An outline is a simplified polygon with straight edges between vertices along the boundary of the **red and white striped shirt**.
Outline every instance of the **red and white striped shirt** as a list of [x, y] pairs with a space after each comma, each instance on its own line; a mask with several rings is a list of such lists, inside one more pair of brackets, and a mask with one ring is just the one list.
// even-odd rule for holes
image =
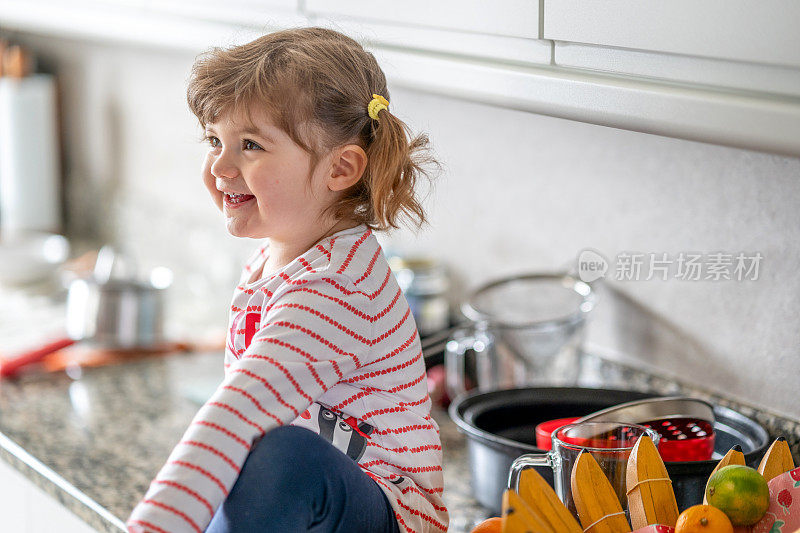
[[213, 396], [204, 404], [127, 522], [130, 528], [157, 531], [202, 533], [233, 485], [255, 439], [276, 426], [290, 423], [313, 430], [356, 461], [387, 495], [402, 532], [434, 532], [447, 530], [448, 513], [443, 503], [442, 451], [437, 424], [431, 417], [420, 342], [414, 319], [373, 233], [364, 224], [329, 236], [272, 276], [252, 279], [267, 259], [268, 247], [263, 245], [248, 261], [232, 302], [225, 362], [225, 377]]

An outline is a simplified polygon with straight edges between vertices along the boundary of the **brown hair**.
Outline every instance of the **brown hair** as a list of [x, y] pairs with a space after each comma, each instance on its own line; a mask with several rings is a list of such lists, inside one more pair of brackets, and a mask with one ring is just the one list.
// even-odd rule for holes
[[[307, 27], [274, 32], [239, 46], [211, 49], [198, 57], [193, 65], [187, 92], [188, 105], [203, 127], [228, 111], [262, 109], [298, 145], [311, 155], [312, 170], [326, 152], [346, 144], [359, 144], [369, 158], [364, 173], [358, 183], [345, 190], [343, 196], [328, 209], [336, 219], [347, 218], [380, 230], [398, 227], [398, 218], [402, 213], [420, 228], [427, 220], [414, 188], [417, 179], [424, 175], [431, 182], [431, 176], [425, 165], [441, 166], [430, 153], [428, 136], [423, 133], [413, 138], [410, 128], [387, 109], [379, 111], [377, 121], [370, 118], [367, 109], [373, 93], [389, 98], [385, 76], [374, 56], [353, 39], [334, 30], [317, 27]], [[315, 139], [307, 140], [313, 132]]]

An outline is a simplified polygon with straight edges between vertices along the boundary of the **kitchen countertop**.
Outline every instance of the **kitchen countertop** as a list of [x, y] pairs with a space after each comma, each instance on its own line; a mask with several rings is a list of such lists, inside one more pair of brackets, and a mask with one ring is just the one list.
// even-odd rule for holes
[[[123, 522], [182, 435], [201, 403], [212, 391], [222, 376], [222, 355], [218, 352], [203, 353], [180, 353], [152, 357], [118, 365], [53, 374], [26, 374], [16, 380], [0, 382], [0, 458], [14, 467], [92, 527], [102, 532], [118, 532], [123, 529]], [[640, 371], [588, 355], [582, 355], [580, 363], [580, 375], [572, 384], [593, 387], [626, 388], [664, 393], [687, 393], [732, 407], [760, 421], [773, 436], [786, 435], [797, 458], [800, 441], [800, 423], [757, 411]], [[440, 425], [444, 454], [445, 500], [451, 512], [450, 532], [467, 532], [478, 521], [488, 516], [471, 496], [469, 468], [465, 440], [445, 411], [438, 409], [432, 414]]]
[[[185, 430], [203, 400], [212, 392], [222, 376], [222, 354], [218, 352], [203, 353], [177, 353], [111, 366], [52, 374], [26, 374], [16, 380], [0, 382], [0, 458], [14, 467], [92, 527], [102, 532], [118, 532], [124, 529], [123, 523]], [[451, 531], [469, 530], [473, 522], [486, 516], [469, 495], [464, 440], [444, 410], [438, 409], [433, 414], [440, 426], [446, 457], [445, 472], [449, 507], [464, 511], [454, 513]], [[450, 488], [465, 485], [464, 491]]]

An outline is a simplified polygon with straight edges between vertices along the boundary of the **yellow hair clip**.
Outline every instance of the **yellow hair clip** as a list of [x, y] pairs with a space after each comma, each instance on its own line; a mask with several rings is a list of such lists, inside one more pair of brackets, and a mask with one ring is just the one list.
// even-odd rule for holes
[[383, 96], [372, 93], [373, 98], [368, 105], [368, 113], [371, 118], [375, 120], [379, 120], [378, 114], [380, 110], [388, 108], [389, 103]]

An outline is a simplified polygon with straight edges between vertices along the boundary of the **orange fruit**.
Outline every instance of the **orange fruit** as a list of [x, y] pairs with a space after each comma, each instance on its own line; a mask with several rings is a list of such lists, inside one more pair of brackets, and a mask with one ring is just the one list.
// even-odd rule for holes
[[769, 506], [770, 498], [767, 483], [763, 476], [754, 469], [746, 466], [738, 465], [728, 465], [715, 472], [709, 480], [706, 492], [707, 502], [727, 515], [733, 525], [740, 526], [752, 525], [759, 521], [765, 514]]
[[730, 520], [724, 512], [710, 505], [695, 505], [682, 512], [679, 516], [676, 524], [675, 533], [733, 533], [733, 527]]
[[493, 517], [483, 521], [473, 528], [470, 533], [502, 533], [502, 517]]

